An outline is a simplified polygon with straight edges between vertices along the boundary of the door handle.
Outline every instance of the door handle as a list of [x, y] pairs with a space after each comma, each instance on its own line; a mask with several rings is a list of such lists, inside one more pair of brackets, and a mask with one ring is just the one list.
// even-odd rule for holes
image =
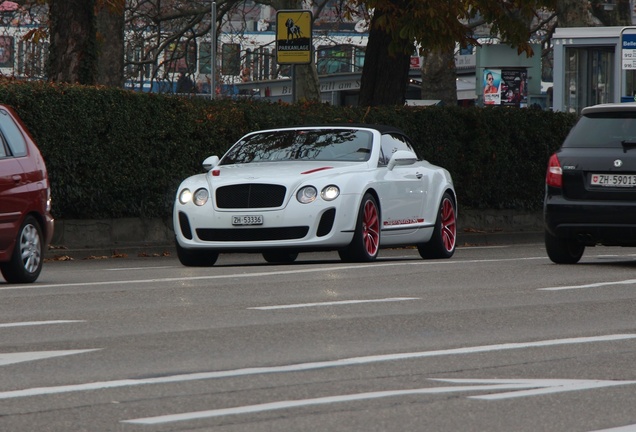
[[416, 173], [416, 177], [417, 179], [421, 179], [423, 176], [423, 174], [421, 173]]
[[12, 178], [16, 184], [20, 184], [22, 180], [22, 176], [18, 175], [13, 175]]

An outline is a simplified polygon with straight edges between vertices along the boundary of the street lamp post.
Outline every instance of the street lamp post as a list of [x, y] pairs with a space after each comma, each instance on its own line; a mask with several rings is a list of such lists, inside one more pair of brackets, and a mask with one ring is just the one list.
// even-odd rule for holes
[[216, 80], [216, 41], [216, 21], [217, 19], [216, 2], [212, 0], [211, 5], [211, 27], [210, 31], [211, 39], [211, 70], [210, 93], [210, 98], [213, 99], [215, 98]]

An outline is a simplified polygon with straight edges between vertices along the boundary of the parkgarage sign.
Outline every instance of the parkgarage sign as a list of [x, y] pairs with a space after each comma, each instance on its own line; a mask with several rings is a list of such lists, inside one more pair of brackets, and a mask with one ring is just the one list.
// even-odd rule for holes
[[307, 64], [312, 62], [312, 50], [313, 46], [312, 37], [312, 12], [307, 10], [287, 10], [277, 12], [276, 27], [276, 55], [278, 64]]

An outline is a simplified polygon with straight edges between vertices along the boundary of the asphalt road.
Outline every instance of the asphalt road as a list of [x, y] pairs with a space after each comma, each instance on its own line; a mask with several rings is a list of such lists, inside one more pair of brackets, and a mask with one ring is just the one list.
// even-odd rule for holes
[[0, 283], [0, 431], [366, 431], [635, 431], [636, 427], [636, 249], [590, 248], [579, 265], [558, 267], [549, 261], [541, 244], [459, 248], [451, 260], [423, 261], [413, 249], [382, 250], [379, 261], [369, 264], [342, 264], [335, 253], [301, 254], [295, 265], [267, 265], [259, 255], [222, 255], [214, 268], [183, 268], [174, 257], [48, 261], [37, 284], [16, 286]]

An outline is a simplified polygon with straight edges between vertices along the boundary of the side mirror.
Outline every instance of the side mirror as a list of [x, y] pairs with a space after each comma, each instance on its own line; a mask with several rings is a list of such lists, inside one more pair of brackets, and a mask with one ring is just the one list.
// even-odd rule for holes
[[205, 171], [209, 171], [213, 169], [219, 162], [219, 157], [215, 155], [216, 156], [211, 156], [207, 158], [203, 161], [202, 165]]
[[414, 164], [417, 160], [417, 156], [413, 152], [405, 150], [398, 150], [391, 157], [387, 166], [388, 170], [392, 170], [396, 166], [410, 165]]

